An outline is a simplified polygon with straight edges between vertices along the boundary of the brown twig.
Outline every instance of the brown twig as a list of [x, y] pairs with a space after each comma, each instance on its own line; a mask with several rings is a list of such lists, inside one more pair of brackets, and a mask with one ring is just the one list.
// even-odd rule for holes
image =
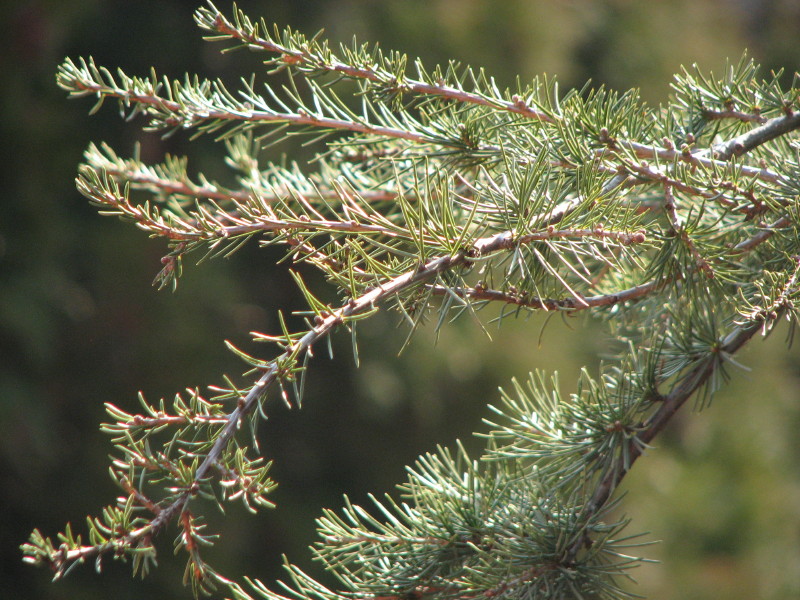
[[703, 118], [707, 120], [714, 120], [733, 119], [745, 122], [753, 122], [761, 124], [767, 122], [767, 119], [757, 112], [749, 113], [732, 109], [721, 111], [707, 109], [702, 111]]
[[800, 128], [800, 112], [793, 112], [787, 109], [787, 114], [770, 120], [762, 125], [724, 143], [714, 146], [713, 155], [716, 160], [727, 161], [734, 157], [738, 157], [750, 151], [758, 146], [799, 128]]
[[[678, 161], [711, 170], [715, 169], [720, 170], [728, 169], [732, 166], [725, 160], [707, 158], [699, 152], [692, 152], [688, 150], [680, 150], [650, 146], [633, 141], [625, 140], [617, 143], [622, 147], [627, 147], [639, 158], [664, 161], [669, 162]], [[746, 165], [737, 165], [736, 167], [744, 176], [756, 178], [769, 183], [779, 183], [783, 178], [777, 173], [765, 168], [757, 168]], [[599, 157], [603, 156], [604, 150], [598, 150], [595, 154]]]
[[793, 221], [787, 216], [783, 216], [762, 230], [762, 231], [748, 239], [741, 242], [732, 249], [732, 253], [737, 253], [748, 252], [767, 240], [779, 230], [790, 225]]
[[573, 298], [546, 298], [532, 297], [520, 292], [505, 292], [484, 287], [481, 283], [471, 288], [456, 287], [452, 288], [446, 288], [442, 286], [430, 286], [431, 291], [438, 296], [454, 294], [460, 297], [481, 301], [490, 301], [516, 305], [521, 307], [551, 311], [575, 312], [587, 309], [614, 305], [619, 303], [642, 298], [662, 288], [666, 282], [657, 282], [653, 281], [613, 293], [597, 295], [588, 297], [580, 295], [580, 300]]
[[697, 268], [704, 272], [706, 276], [710, 279], [714, 278], [714, 271], [706, 259], [701, 254], [686, 230], [683, 220], [678, 214], [675, 198], [671, 185], [665, 183], [664, 188], [664, 208], [669, 220], [673, 235], [678, 236], [683, 242], [691, 254], [695, 261]]

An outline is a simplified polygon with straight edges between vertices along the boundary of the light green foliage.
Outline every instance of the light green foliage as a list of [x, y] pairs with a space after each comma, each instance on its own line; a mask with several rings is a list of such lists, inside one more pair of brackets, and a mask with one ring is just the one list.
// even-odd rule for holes
[[[693, 67], [676, 76], [672, 103], [650, 108], [632, 91], [622, 94], [600, 88], [561, 93], [554, 78], [501, 90], [487, 74], [454, 64], [431, 70], [401, 55], [358, 44], [333, 50], [325, 41], [254, 22], [235, 9], [230, 19], [210, 4], [196, 12], [196, 22], [215, 41], [265, 54], [267, 71], [286, 75], [284, 85], [243, 80], [239, 90], [188, 75], [183, 81], [115, 74], [90, 60], [64, 61], [57, 82], [72, 95], [117, 100], [124, 116], [144, 115], [150, 129], [212, 134], [224, 144], [239, 186], [225, 187], [200, 175], [190, 178], [186, 159], [170, 157], [156, 166], [120, 156], [106, 145], [88, 147], [77, 187], [104, 214], [117, 216], [170, 243], [157, 286], [177, 286], [185, 256], [226, 256], [251, 239], [285, 248], [287, 261], [321, 269], [340, 300], [324, 302], [293, 272], [305, 300], [305, 328], [253, 334], [274, 349], [271, 356], [258, 359], [230, 346], [252, 368], [250, 385], [213, 388], [208, 399], [195, 390], [153, 406], [142, 397], [143, 413], [134, 416], [108, 404], [110, 423], [102, 426], [117, 448], [110, 472], [123, 491], [119, 502], [89, 521], [87, 542], [67, 530], [56, 544], [36, 531], [24, 548], [27, 561], [50, 565], [58, 577], [85, 559], [128, 558], [143, 575], [156, 559], [151, 539], [173, 523], [180, 528], [175, 547], [188, 555], [186, 578], [199, 594], [224, 584], [236, 598], [282, 597], [256, 580], [246, 589], [215, 572], [200, 555], [215, 536], [203, 532], [201, 497], [219, 504], [240, 499], [251, 509], [271, 506], [269, 464], [255, 457], [255, 428], [271, 409], [272, 396], [300, 405], [308, 356], [335, 331], [350, 331], [356, 355], [356, 323], [383, 309], [395, 308], [414, 330], [436, 310], [437, 327], [496, 302], [509, 307], [499, 317], [541, 310], [567, 314], [589, 309], [604, 317], [619, 339], [618, 355], [595, 376], [581, 372], [575, 394], [563, 396], [556, 379], [539, 372], [505, 390], [482, 456], [472, 458], [460, 447], [419, 458], [399, 496], [323, 513], [315, 554], [341, 587], [330, 590], [289, 563], [289, 596], [330, 600], [350, 598], [620, 598], [636, 558], [638, 539], [609, 514], [620, 481], [678, 409], [692, 396], [703, 406], [720, 387], [737, 351], [755, 335], [770, 333], [780, 318], [794, 325], [798, 315], [800, 146], [793, 132], [800, 128], [798, 78], [785, 90], [777, 73], [764, 82], [746, 57], [716, 77]], [[259, 150], [297, 133], [326, 144], [311, 165], [260, 163]]]

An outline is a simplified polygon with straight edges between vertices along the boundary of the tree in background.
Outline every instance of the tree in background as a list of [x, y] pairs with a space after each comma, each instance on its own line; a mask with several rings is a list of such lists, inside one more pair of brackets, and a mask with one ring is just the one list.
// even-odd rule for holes
[[[488, 165], [492, 165], [492, 158], [490, 157], [486, 157], [485, 159], [481, 159], [481, 163], [484, 167], [485, 168], [489, 168], [485, 166]], [[462, 164], [454, 163], [452, 168], [456, 168], [460, 169], [464, 167], [463, 166]], [[473, 289], [479, 289], [483, 286], [482, 285], [479, 281], [477, 287], [474, 285], [473, 284]], [[106, 153], [105, 159], [107, 159], [114, 158], [107, 154]], [[456, 193], [463, 195], [463, 192], [459, 190], [457, 190]], [[506, 98], [506, 101], [510, 102], [511, 100], [512, 102], [512, 98], [508, 97], [510, 98]], [[478, 194], [478, 192], [477, 190], [473, 190], [473, 194]], [[469, 168], [475, 168], [474, 165], [469, 165]], [[383, 175], [381, 176], [385, 179], [389, 176]], [[597, 235], [597, 232], [595, 232], [595, 233], [591, 235]], [[486, 192], [484, 189], [483, 193], [485, 194]], [[429, 103], [432, 104], [436, 104], [433, 102]], [[300, 113], [296, 113], [301, 116]], [[470, 160], [472, 160], [472, 157], [470, 157]], [[479, 181], [479, 179], [476, 179], [476, 181]], [[301, 216], [303, 215], [298, 215], [298, 217]], [[665, 191], [665, 196], [666, 194], [666, 189]], [[476, 116], [478, 115], [474, 115], [472, 116]], [[497, 160], [496, 156], [495, 159], [496, 160]], [[538, 240], [536, 241], [540, 241], [542, 240]], [[574, 285], [571, 287], [575, 287]], [[499, 286], [497, 287], [501, 287], [503, 286]], [[497, 152], [496, 148], [495, 151]], [[419, 108], [418, 106], [417, 108]], [[425, 108], [424, 106], [423, 108]], [[420, 110], [422, 110], [421, 108]], [[451, 156], [450, 158], [452, 158]], [[457, 156], [456, 158], [458, 158]], [[571, 183], [570, 185], [572, 185]], [[636, 233], [635, 231], [634, 233]], [[440, 289], [439, 291], [441, 291]], [[499, 152], [498, 153], [499, 155]], [[448, 159], [449, 161], [449, 158]], [[496, 168], [496, 165], [495, 166]], [[576, 166], [577, 168], [577, 165]], [[630, 168], [630, 165], [629, 166]], [[462, 226], [463, 228], [463, 225]]]

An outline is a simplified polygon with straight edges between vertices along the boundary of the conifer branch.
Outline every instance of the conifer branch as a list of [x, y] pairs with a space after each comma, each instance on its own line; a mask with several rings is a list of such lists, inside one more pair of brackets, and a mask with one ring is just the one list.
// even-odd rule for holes
[[740, 156], [774, 139], [800, 128], [800, 113], [787, 106], [787, 114], [782, 117], [778, 117], [766, 122], [762, 125], [713, 148], [714, 159], [723, 161]]
[[117, 84], [110, 72], [97, 67], [91, 59], [87, 62], [81, 58], [78, 65], [68, 59], [62, 66], [59, 76], [59, 84], [74, 96], [96, 95], [100, 100], [117, 99], [124, 106], [135, 105], [137, 111], [147, 115], [153, 127], [160, 129], [197, 127], [206, 124], [213, 128], [228, 124], [287, 123], [333, 130], [341, 130], [410, 141], [416, 143], [433, 143], [448, 145], [447, 141], [418, 131], [370, 123], [364, 118], [347, 119], [328, 116], [314, 112], [302, 106], [293, 111], [273, 109], [252, 91], [245, 93], [245, 102], [236, 101], [220, 82], [173, 82], [168, 96], [161, 96], [155, 91], [160, 87], [154, 75], [147, 81], [129, 77], [120, 71], [119, 76], [123, 84]]
[[[717, 343], [713, 350], [714, 355], [713, 360], [702, 361], [678, 381], [666, 395], [659, 395], [659, 407], [638, 429], [635, 438], [630, 441], [624, 463], [609, 471], [604, 478], [600, 480], [591, 499], [586, 508], [587, 512], [595, 512], [606, 504], [617, 487], [636, 461], [655, 438], [665, 427], [685, 402], [697, 393], [726, 362], [759, 332], [766, 336], [778, 321], [792, 308], [791, 297], [798, 294], [798, 276], [800, 272], [800, 258], [793, 257], [795, 267], [775, 298], [769, 305], [756, 308], [748, 316], [747, 322], [735, 328]], [[571, 555], [577, 555], [584, 540], [578, 542], [571, 550]]]
[[748, 113], [732, 109], [719, 111], [717, 110], [707, 110], [702, 113], [704, 118], [710, 120], [734, 119], [748, 123], [753, 122], [761, 124], [766, 123], [768, 120], [757, 112]]
[[[317, 298], [296, 272], [292, 274], [304, 298], [307, 329], [292, 332], [280, 316], [280, 333], [252, 335], [278, 349], [266, 360], [229, 347], [258, 375], [243, 390], [227, 379], [207, 400], [196, 389], [175, 397], [171, 408], [142, 401], [143, 414], [131, 414], [107, 403], [112, 422], [102, 426], [117, 449], [109, 471], [124, 494], [89, 523], [88, 544], [67, 527], [55, 543], [35, 530], [23, 551], [28, 562], [50, 565], [57, 578], [88, 558], [132, 558], [135, 571], [145, 572], [154, 562], [153, 538], [171, 524], [179, 528], [176, 546], [188, 556], [186, 577], [197, 594], [223, 584], [240, 600], [251, 596], [205, 563], [200, 548], [212, 542], [192, 502], [201, 496], [218, 504], [240, 498], [249, 510], [271, 506], [269, 463], [247, 457], [270, 395], [299, 400], [313, 347], [341, 327], [354, 331], [355, 322], [393, 306], [416, 329], [431, 308], [439, 311], [438, 325], [493, 301], [530, 310], [571, 312], [602, 307], [626, 349], [594, 378], [583, 371], [574, 395], [563, 397], [556, 380], [538, 373], [506, 392], [481, 460], [472, 460], [461, 446], [420, 457], [402, 488], [403, 504], [387, 497], [368, 510], [348, 502], [340, 512], [324, 511], [314, 553], [340, 581], [342, 591], [331, 590], [288, 563], [293, 597], [320, 600], [420, 600], [594, 597], [609, 599], [628, 595], [616, 582], [641, 560], [628, 554], [635, 541], [610, 514], [620, 482], [678, 410], [694, 395], [701, 406], [717, 390], [733, 355], [760, 331], [766, 336], [784, 315], [794, 325], [800, 316], [797, 203], [800, 161], [790, 156], [789, 135], [800, 128], [797, 89], [783, 90], [777, 79], [757, 81], [755, 64], [743, 59], [718, 79], [686, 70], [676, 78], [673, 102], [659, 111], [646, 107], [634, 92], [583, 89], [559, 96], [554, 79], [537, 80], [515, 92], [503, 91], [484, 72], [450, 66], [408, 76], [406, 56], [354, 44], [335, 54], [325, 42], [288, 29], [274, 34], [236, 9], [229, 20], [211, 3], [196, 12], [196, 22], [214, 38], [272, 55], [266, 64], [295, 78], [281, 91], [255, 92], [255, 77], [233, 93], [221, 83], [188, 76], [182, 82], [115, 74], [89, 60], [64, 61], [57, 82], [72, 95], [117, 100], [127, 116], [144, 115], [151, 129], [219, 133], [238, 178], [233, 188], [188, 173], [186, 160], [170, 157], [153, 166], [120, 157], [108, 147], [89, 146], [77, 179], [78, 188], [104, 215], [114, 215], [169, 243], [156, 284], [177, 283], [183, 256], [197, 249], [228, 254], [256, 235], [266, 244], [284, 244], [290, 260], [318, 267], [344, 300], [332, 305]], [[289, 129], [321, 138], [341, 132], [316, 159], [316, 172], [307, 176], [298, 165], [258, 164], [259, 143], [280, 141]], [[334, 91], [338, 78], [358, 82], [359, 112]], [[255, 594], [270, 600], [287, 600], [254, 580]], [[249, 426], [253, 440], [243, 441], [242, 426]]]
[[[227, 418], [227, 422], [217, 436], [212, 447], [195, 471], [193, 484], [198, 485], [205, 477], [208, 471], [216, 464], [236, 434], [245, 418], [253, 412], [264, 399], [270, 387], [287, 373], [287, 364], [294, 363], [306, 353], [311, 351], [313, 345], [331, 333], [334, 328], [363, 313], [373, 310], [376, 305], [406, 289], [465, 262], [466, 254], [435, 258], [415, 270], [407, 273], [385, 284], [376, 287], [359, 298], [353, 299], [337, 310], [320, 318], [316, 326], [306, 333], [286, 349], [284, 353], [263, 368], [263, 373], [251, 388], [247, 394], [241, 397], [236, 408]], [[182, 512], [191, 495], [187, 490], [174, 503], [160, 513], [153, 525], [156, 531], [178, 513]]]
[[696, 245], [692, 240], [687, 231], [682, 218], [678, 214], [674, 194], [672, 188], [669, 184], [664, 184], [664, 190], [665, 202], [664, 207], [669, 219], [672, 235], [679, 236], [688, 249], [695, 261], [696, 267], [703, 272], [709, 278], [714, 278], [714, 273], [713, 269], [709, 263], [700, 253]]
[[[672, 148], [659, 148], [628, 140], [621, 141], [613, 140], [611, 144], [611, 149], [619, 148], [624, 151], [630, 151], [634, 156], [644, 159], [657, 160], [667, 163], [678, 163], [682, 162], [692, 166], [705, 168], [713, 172], [724, 172], [731, 169], [731, 164], [725, 160], [717, 158], [713, 159], [704, 156], [705, 151], [697, 151], [693, 152], [686, 148], [679, 150]], [[745, 165], [736, 165], [736, 169], [744, 176], [756, 178], [767, 183], [779, 183], [783, 180], [780, 174], [766, 168], [758, 168]], [[597, 150], [596, 157], [602, 158], [605, 151]], [[800, 121], [795, 127], [800, 127]]]
[[749, 251], [755, 248], [759, 245], [763, 243], [777, 232], [793, 224], [793, 221], [788, 217], [784, 216], [764, 228], [758, 233], [754, 235], [750, 238], [741, 242], [734, 247], [734, 251], [739, 252], [744, 252]]
[[[636, 434], [629, 443], [623, 461], [608, 470], [606, 474], [597, 484], [594, 492], [586, 507], [586, 511], [591, 514], [604, 507], [629, 471], [636, 460], [641, 457], [655, 437], [662, 431], [684, 403], [695, 395], [712, 377], [722, 365], [748, 342], [755, 334], [764, 329], [764, 322], [753, 322], [735, 329], [721, 341], [715, 351], [718, 357], [710, 361], [703, 361], [696, 367], [682, 377], [667, 395], [659, 395], [659, 409], [644, 423], [639, 426]], [[586, 538], [577, 539], [570, 551], [570, 556], [576, 556], [585, 544], [592, 542]], [[771, 326], [781, 315], [771, 314], [767, 319]]]
[[90, 144], [84, 155], [87, 163], [96, 171], [104, 173], [122, 183], [130, 183], [133, 187], [151, 192], [156, 196], [173, 195], [197, 199], [207, 199], [219, 202], [247, 202], [252, 192], [245, 190], [228, 189], [216, 183], [205, 181], [198, 183], [191, 180], [186, 173], [186, 161], [168, 156], [163, 164], [152, 167], [145, 165], [137, 158], [125, 160], [118, 156], [108, 145], [104, 144], [99, 148], [94, 144]]
[[574, 312], [593, 308], [606, 307], [642, 298], [655, 292], [668, 283], [653, 281], [616, 292], [591, 296], [586, 296], [562, 298], [545, 298], [531, 297], [527, 293], [516, 290], [504, 291], [486, 288], [480, 283], [470, 288], [446, 288], [442, 286], [430, 286], [431, 291], [438, 296], [453, 294], [463, 298], [467, 298], [478, 301], [485, 301], [509, 304], [536, 310]]
[[460, 87], [447, 86], [440, 75], [437, 82], [414, 80], [398, 70], [405, 64], [404, 57], [395, 56], [385, 59], [377, 50], [371, 54], [365, 47], [350, 52], [347, 62], [343, 62], [330, 51], [326, 45], [319, 46], [315, 41], [297, 40], [291, 47], [266, 34], [268, 28], [265, 22], [256, 25], [241, 11], [234, 11], [235, 22], [231, 23], [210, 1], [209, 8], [200, 8], [196, 14], [196, 21], [200, 27], [218, 34], [207, 38], [216, 41], [224, 39], [238, 41], [249, 49], [263, 51], [280, 55], [267, 63], [278, 68], [290, 68], [313, 72], [328, 72], [356, 80], [364, 80], [382, 87], [390, 95], [409, 93], [434, 96], [454, 101], [485, 106], [518, 114], [530, 119], [552, 123], [556, 118], [544, 112], [533, 109], [519, 95], [514, 95], [510, 101], [500, 98], [496, 86], [492, 86], [497, 95], [493, 97], [464, 90]]

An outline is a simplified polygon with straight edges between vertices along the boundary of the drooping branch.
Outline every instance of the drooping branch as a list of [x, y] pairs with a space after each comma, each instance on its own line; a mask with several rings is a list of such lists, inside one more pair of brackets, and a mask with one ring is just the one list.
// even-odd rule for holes
[[[509, 249], [509, 235], [499, 234], [475, 241], [472, 252], [462, 252], [432, 259], [415, 269], [375, 287], [358, 298], [352, 299], [340, 308], [326, 315], [319, 315], [315, 327], [288, 347], [282, 355], [271, 361], [247, 395], [242, 398], [234, 412], [229, 415], [227, 424], [220, 432], [212, 448], [196, 471], [195, 482], [202, 480], [210, 466], [214, 464], [235, 435], [241, 421], [254, 410], [256, 406], [264, 397], [269, 387], [282, 376], [287, 361], [295, 361], [310, 350], [314, 344], [331, 333], [337, 326], [345, 324], [352, 318], [372, 310], [380, 303], [447, 271], [463, 266], [473, 259]], [[640, 231], [631, 243], [640, 243], [646, 240]], [[186, 496], [180, 506], [184, 505], [189, 496]]]
[[374, 309], [375, 305], [400, 293], [404, 290], [465, 262], [467, 257], [465, 253], [452, 256], [445, 256], [434, 259], [416, 269], [375, 288], [356, 299], [351, 300], [337, 310], [319, 318], [316, 326], [294, 342], [278, 357], [265, 365], [261, 376], [238, 401], [235, 409], [225, 417], [225, 423], [218, 431], [211, 447], [194, 472], [192, 483], [179, 492], [169, 504], [160, 508], [155, 517], [144, 526], [111, 538], [107, 543], [79, 546], [71, 549], [53, 547], [42, 540], [36, 545], [53, 548], [47, 560], [58, 578], [63, 575], [73, 563], [95, 557], [99, 557], [109, 552], [124, 553], [124, 549], [136, 547], [143, 542], [150, 546], [149, 540], [185, 512], [188, 503], [197, 493], [202, 482], [216, 465], [239, 431], [243, 422], [264, 400], [271, 386], [277, 381], [286, 376], [291, 364], [311, 350], [314, 344], [328, 335], [331, 331], [351, 318]]
[[[510, 231], [477, 240], [472, 245], [472, 250], [434, 258], [416, 268], [375, 287], [327, 314], [319, 314], [312, 329], [295, 340], [287, 339], [286, 349], [281, 355], [261, 367], [262, 375], [238, 401], [235, 409], [225, 417], [225, 423], [219, 429], [212, 445], [194, 472], [192, 484], [188, 485], [146, 525], [106, 544], [76, 548], [51, 557], [52, 565], [61, 573], [71, 562], [136, 544], [157, 534], [169, 523], [185, 511], [187, 504], [232, 442], [244, 421], [264, 400], [270, 388], [288, 374], [294, 364], [337, 327], [371, 310], [386, 300], [392, 298], [445, 272], [467, 265], [470, 261], [513, 248], [517, 245], [547, 239], [569, 236], [590, 236], [609, 237], [621, 245], [645, 242], [644, 233], [614, 234], [601, 230], [560, 231], [551, 226], [539, 234], [529, 234], [515, 239]], [[164, 422], [165, 416], [156, 417], [161, 425], [174, 424]], [[219, 425], [219, 417], [214, 417], [214, 424]]]

